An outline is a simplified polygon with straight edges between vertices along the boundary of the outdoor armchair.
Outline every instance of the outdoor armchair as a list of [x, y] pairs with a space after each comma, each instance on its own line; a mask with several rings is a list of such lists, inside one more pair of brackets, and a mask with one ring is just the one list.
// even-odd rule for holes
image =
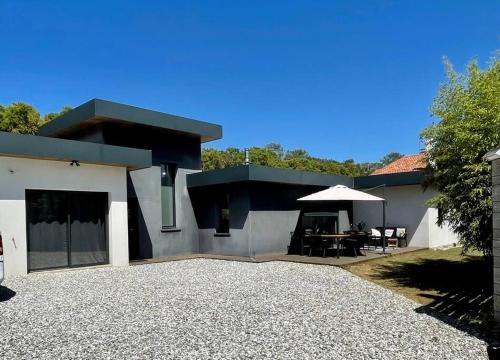
[[407, 228], [403, 227], [398, 227], [400, 228], [396, 228], [396, 237], [397, 237], [399, 242], [399, 246], [402, 246], [402, 242], [405, 242], [405, 247], [409, 246], [408, 245], [407, 234]]
[[370, 246], [370, 244], [374, 244], [375, 248], [380, 241], [381, 243], [382, 237], [381, 231], [377, 230], [379, 229], [372, 228], [370, 232], [370, 234], [368, 238], [369, 239], [368, 246]]

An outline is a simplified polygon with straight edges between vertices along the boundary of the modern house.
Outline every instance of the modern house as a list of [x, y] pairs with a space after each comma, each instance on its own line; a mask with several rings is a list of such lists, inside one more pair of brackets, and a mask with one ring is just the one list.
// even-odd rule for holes
[[38, 136], [0, 133], [0, 233], [3, 238], [6, 276], [21, 275], [31, 271], [102, 264], [127, 265], [129, 260], [195, 253], [252, 256], [265, 253], [295, 251], [291, 236], [314, 216], [328, 213], [332, 231], [348, 230], [353, 223], [364, 221], [370, 228], [381, 224], [380, 211], [365, 204], [342, 202], [331, 204], [300, 204], [296, 198], [339, 184], [369, 191], [388, 200], [388, 224], [407, 226], [409, 234], [409, 245], [432, 247], [457, 242], [452, 232], [435, 224], [436, 210], [427, 207], [424, 202], [436, 192], [421, 190], [421, 169], [411, 168], [356, 178], [250, 165], [205, 172], [201, 172], [201, 144], [222, 138], [222, 128], [218, 125], [102, 100], [94, 99], [43, 125]]

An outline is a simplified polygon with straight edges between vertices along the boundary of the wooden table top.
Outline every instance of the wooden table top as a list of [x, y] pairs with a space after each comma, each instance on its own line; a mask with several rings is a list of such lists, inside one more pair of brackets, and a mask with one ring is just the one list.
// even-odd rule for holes
[[305, 237], [314, 237], [331, 238], [348, 238], [354, 236], [351, 234], [306, 234]]

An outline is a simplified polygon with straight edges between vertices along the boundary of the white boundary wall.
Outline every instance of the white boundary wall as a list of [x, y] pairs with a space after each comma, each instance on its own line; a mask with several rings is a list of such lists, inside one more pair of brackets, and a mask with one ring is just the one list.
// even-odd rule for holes
[[[403, 226], [408, 228], [408, 246], [425, 247], [431, 248], [450, 245], [458, 242], [458, 237], [444, 224], [441, 228], [436, 224], [437, 218], [437, 209], [427, 207], [426, 202], [438, 193], [433, 189], [424, 190], [421, 185], [406, 185], [374, 189], [368, 192], [373, 195], [385, 198], [387, 201], [386, 218], [387, 226]], [[354, 202], [353, 211], [354, 224], [364, 221], [367, 225], [368, 229], [382, 225], [382, 203]]]
[[112, 266], [125, 266], [129, 265], [128, 244], [127, 201], [126, 168], [100, 165], [82, 164], [78, 166], [70, 166], [68, 162], [7, 157], [0, 156], [0, 231], [3, 237], [5, 270], [6, 277], [27, 274], [27, 241], [26, 218], [25, 189], [33, 189], [108, 192], [107, 236], [108, 240], [109, 261]]

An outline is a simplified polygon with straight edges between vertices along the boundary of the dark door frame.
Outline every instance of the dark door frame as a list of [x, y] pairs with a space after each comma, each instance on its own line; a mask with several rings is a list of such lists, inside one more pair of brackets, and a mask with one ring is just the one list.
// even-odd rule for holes
[[[28, 272], [33, 272], [50, 270], [63, 269], [76, 268], [92, 266], [105, 265], [109, 264], [109, 239], [108, 235], [109, 227], [108, 229], [109, 209], [109, 192], [89, 191], [61, 190], [45, 189], [25, 189], [25, 202], [26, 224], [27, 254], [27, 262]], [[68, 250], [67, 248], [68, 265], [43, 268], [31, 269], [30, 258], [29, 254], [31, 242], [30, 243], [29, 218], [29, 210], [28, 193], [31, 192], [54, 192], [63, 193], [68, 195], [66, 200], [67, 232]], [[105, 215], [103, 220], [104, 222], [104, 234], [106, 247], [105, 258], [104, 262], [74, 265], [71, 264], [71, 225], [70, 196], [75, 193], [82, 194], [82, 193], [101, 194], [105, 197], [106, 201], [103, 201]]]

